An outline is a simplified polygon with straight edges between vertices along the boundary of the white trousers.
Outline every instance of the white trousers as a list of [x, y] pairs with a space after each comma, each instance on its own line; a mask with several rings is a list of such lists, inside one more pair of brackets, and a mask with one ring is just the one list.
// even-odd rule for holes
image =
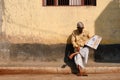
[[82, 67], [80, 68], [84, 68], [85, 66], [85, 64], [87, 64], [89, 52], [89, 48], [87, 47], [83, 47], [85, 48], [80, 47], [80, 49], [79, 54], [75, 55], [74, 60], [77, 67], [78, 65]]

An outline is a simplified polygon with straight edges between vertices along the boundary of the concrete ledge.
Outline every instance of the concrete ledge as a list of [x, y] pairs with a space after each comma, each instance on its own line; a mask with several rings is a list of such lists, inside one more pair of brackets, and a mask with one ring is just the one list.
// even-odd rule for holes
[[[0, 73], [1, 75], [8, 74], [71, 74], [72, 73], [70, 68], [68, 67], [64, 68], [56, 67], [0, 67]], [[89, 74], [93, 74], [108, 73], [119, 73], [120, 71], [120, 67], [87, 67], [86, 70], [87, 73]]]

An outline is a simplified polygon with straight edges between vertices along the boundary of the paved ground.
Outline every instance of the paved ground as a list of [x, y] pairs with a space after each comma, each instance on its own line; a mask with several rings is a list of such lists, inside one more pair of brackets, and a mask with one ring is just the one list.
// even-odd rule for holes
[[[108, 74], [89, 74], [88, 77], [79, 77], [73, 74], [50, 74], [44, 75], [46, 74], [42, 75], [44, 74], [30, 74], [28, 75], [29, 74], [14, 75], [9, 74], [11, 75], [0, 75], [0, 80], [120, 80], [120, 73], [110, 73]], [[62, 67], [65, 63], [62, 61], [58, 61], [60, 62], [6, 62], [0, 63], [0, 67]], [[103, 66], [108, 67], [106, 66], [111, 67], [120, 67], [120, 64], [118, 63], [99, 63], [92, 61], [89, 60], [87, 66], [88, 67], [105, 67]]]
[[62, 74], [64, 75], [58, 74], [56, 74], [52, 75], [54, 74], [48, 75], [0, 75], [0, 80], [120, 80], [120, 73], [114, 73], [110, 74], [90, 74], [86, 77], [79, 77], [73, 74], [68, 74], [66, 75]]

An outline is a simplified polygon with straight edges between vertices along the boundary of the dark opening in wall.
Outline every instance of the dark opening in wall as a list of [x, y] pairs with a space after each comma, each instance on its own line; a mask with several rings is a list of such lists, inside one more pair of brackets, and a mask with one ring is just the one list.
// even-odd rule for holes
[[46, 6], [96, 6], [96, 0], [43, 0], [43, 5]]
[[58, 0], [58, 5], [69, 5], [69, 0]]
[[96, 6], [96, 0], [84, 0], [84, 5], [91, 5]]
[[54, 0], [46, 0], [46, 4], [47, 6], [54, 5]]

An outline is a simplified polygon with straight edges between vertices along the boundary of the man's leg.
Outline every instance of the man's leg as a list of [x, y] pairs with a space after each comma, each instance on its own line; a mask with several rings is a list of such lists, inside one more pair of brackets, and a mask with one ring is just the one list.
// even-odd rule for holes
[[82, 56], [79, 54], [77, 54], [74, 58], [76, 64], [79, 71], [80, 72], [76, 75], [81, 76], [87, 76], [87, 75], [84, 69], [84, 64], [83, 63]]
[[87, 47], [85, 47], [81, 49], [80, 52], [83, 57], [84, 60], [83, 60], [85, 64], [87, 64], [89, 52], [89, 48]]
[[77, 76], [88, 76], [85, 70], [83, 69], [78, 65], [79, 74], [78, 72]]
[[89, 47], [88, 49], [86, 46], [85, 51], [84, 63], [87, 64], [88, 60], [89, 51]]

